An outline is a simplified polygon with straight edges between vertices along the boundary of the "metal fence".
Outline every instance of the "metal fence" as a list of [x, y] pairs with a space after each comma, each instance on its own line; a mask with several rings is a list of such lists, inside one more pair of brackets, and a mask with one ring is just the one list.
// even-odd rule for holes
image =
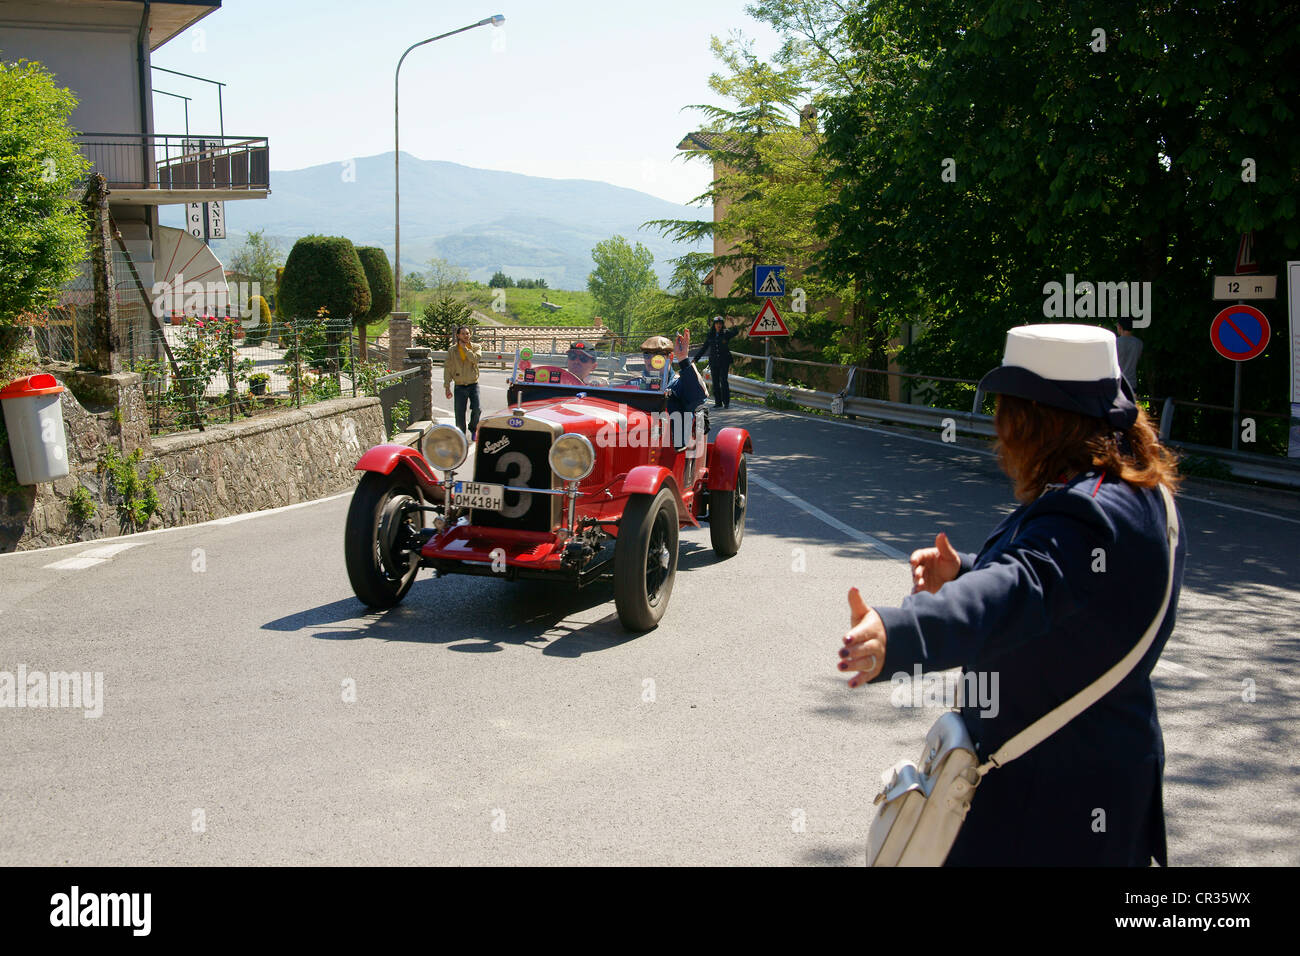
[[[91, 261], [87, 258], [81, 262], [77, 276], [62, 287], [59, 306], [51, 309], [35, 326], [38, 350], [48, 360], [78, 364], [89, 360], [92, 352], [94, 291]], [[150, 335], [153, 325], [148, 306], [132, 279], [128, 258], [121, 250], [114, 247], [111, 262], [117, 318], [114, 324], [114, 334], [125, 361], [152, 357]]]
[[[117, 323], [117, 346], [123, 369], [141, 373], [151, 429], [156, 433], [204, 427], [218, 421], [231, 421], [272, 410], [295, 407], [345, 395], [380, 395], [380, 380], [389, 373], [386, 361], [372, 357], [364, 361], [357, 356], [358, 335], [350, 323], [326, 323], [318, 320], [278, 321], [245, 329], [237, 317], [208, 317], [175, 316], [159, 328], [148, 318]], [[88, 310], [74, 314], [70, 327], [49, 323], [37, 330], [38, 345], [46, 359], [69, 360], [67, 345], [76, 342], [80, 322], [88, 320]]]
[[390, 437], [414, 422], [423, 405], [425, 382], [419, 367], [412, 367], [380, 377], [376, 380], [377, 394], [380, 399], [382, 412], [387, 431]]
[[269, 189], [269, 163], [268, 142], [265, 137], [157, 134], [85, 133], [77, 135], [78, 148], [93, 164], [93, 171], [103, 175], [110, 185], [120, 188], [153, 188], [187, 190], [218, 189], [222, 190], [243, 189], [261, 191]]

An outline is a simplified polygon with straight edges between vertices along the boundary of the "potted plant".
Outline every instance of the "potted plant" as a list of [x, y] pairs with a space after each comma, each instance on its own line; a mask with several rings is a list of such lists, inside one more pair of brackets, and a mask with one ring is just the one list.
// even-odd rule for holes
[[265, 394], [270, 377], [268, 373], [255, 373], [249, 377], [249, 382], [250, 390], [253, 395], [260, 396]]

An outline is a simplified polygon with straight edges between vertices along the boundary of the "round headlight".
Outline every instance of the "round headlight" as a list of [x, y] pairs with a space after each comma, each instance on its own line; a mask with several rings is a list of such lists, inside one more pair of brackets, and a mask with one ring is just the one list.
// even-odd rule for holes
[[577, 434], [564, 434], [553, 443], [549, 456], [549, 463], [557, 476], [566, 481], [578, 481], [588, 476], [594, 468], [595, 460], [595, 451], [590, 441], [584, 436]]
[[463, 464], [468, 452], [468, 443], [463, 433], [453, 426], [445, 424], [433, 426], [426, 434], [422, 445], [426, 459], [437, 468], [443, 470], [453, 470]]

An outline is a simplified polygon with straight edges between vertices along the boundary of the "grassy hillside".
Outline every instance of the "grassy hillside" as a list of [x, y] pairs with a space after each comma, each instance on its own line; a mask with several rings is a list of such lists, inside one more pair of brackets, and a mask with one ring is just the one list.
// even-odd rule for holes
[[[477, 310], [490, 316], [502, 325], [530, 325], [550, 327], [591, 325], [594, 305], [591, 295], [585, 291], [571, 291], [543, 289], [504, 289], [504, 311], [498, 311], [492, 307], [498, 290], [476, 283], [461, 287], [457, 295]], [[407, 293], [403, 300], [402, 308], [416, 315], [436, 296], [433, 291]], [[562, 306], [560, 310], [552, 312], [542, 306], [543, 295], [548, 302]]]
[[[589, 292], [542, 289], [498, 289], [476, 288], [468, 292], [467, 299], [476, 308], [505, 325], [571, 326], [591, 325], [595, 305]], [[492, 308], [498, 292], [504, 293], [504, 313]], [[542, 306], [543, 297], [549, 303], [561, 306], [556, 312]]]

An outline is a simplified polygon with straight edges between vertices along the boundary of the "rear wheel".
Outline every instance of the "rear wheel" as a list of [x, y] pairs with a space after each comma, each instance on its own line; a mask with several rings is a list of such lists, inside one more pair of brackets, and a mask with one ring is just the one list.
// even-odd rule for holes
[[735, 555], [740, 548], [743, 539], [747, 502], [747, 471], [745, 459], [742, 455], [738, 466], [734, 491], [711, 491], [709, 495], [709, 522], [712, 547], [719, 557], [726, 558]]
[[400, 471], [387, 475], [371, 471], [363, 475], [353, 496], [345, 528], [345, 561], [349, 578], [356, 595], [364, 604], [376, 609], [388, 609], [399, 603], [412, 586], [419, 569], [423, 515], [419, 491], [410, 477]]
[[630, 497], [621, 520], [615, 546], [614, 564], [615, 601], [621, 623], [629, 630], [642, 631], [655, 627], [665, 611], [671, 594], [678, 562], [678, 517], [676, 503], [670, 488], [664, 487], [655, 495], [634, 495]]

